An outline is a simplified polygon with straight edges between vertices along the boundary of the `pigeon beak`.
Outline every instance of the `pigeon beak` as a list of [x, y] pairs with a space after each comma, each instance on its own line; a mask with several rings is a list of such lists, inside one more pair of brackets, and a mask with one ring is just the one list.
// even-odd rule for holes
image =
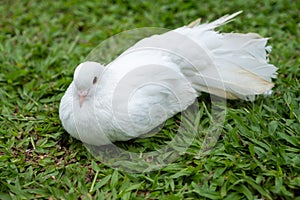
[[81, 95], [79, 97], [79, 104], [81, 108], [82, 106], [82, 105], [86, 97], [87, 96]]
[[83, 91], [78, 91], [79, 99], [79, 104], [81, 108], [82, 106], [82, 105], [88, 93], [88, 91], [86, 90], [81, 90]]

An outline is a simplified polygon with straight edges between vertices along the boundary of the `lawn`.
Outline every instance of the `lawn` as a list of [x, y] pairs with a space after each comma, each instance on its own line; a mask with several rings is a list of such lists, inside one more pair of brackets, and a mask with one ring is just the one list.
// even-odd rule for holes
[[[213, 0], [209, 1], [136, 1], [112, 3], [108, 1], [52, 1], [2, 0], [0, 7], [0, 98], [1, 105], [0, 132], [0, 199], [193, 199], [300, 199], [300, 31], [300, 2], [289, 0], [246, 1], [242, 0], [230, 1]], [[201, 142], [196, 139], [188, 150], [181, 154], [175, 161], [160, 169], [143, 173], [132, 173], [122, 170], [117, 170], [94, 158], [79, 141], [70, 137], [63, 129], [58, 116], [59, 101], [72, 80], [74, 68], [102, 41], [111, 36], [126, 30], [144, 27], [161, 27], [172, 29], [181, 26], [201, 17], [203, 21], [208, 21], [240, 10], [244, 11], [234, 21], [219, 29], [230, 32], [255, 32], [270, 39], [269, 43], [273, 48], [269, 61], [279, 68], [273, 94], [267, 98], [260, 96], [255, 102], [237, 101], [227, 101], [227, 113], [221, 134], [212, 150], [206, 155], [197, 158], [197, 149], [201, 149]], [[204, 95], [199, 101], [199, 113], [201, 120], [196, 122], [197, 132], [202, 135], [209, 122], [210, 97]], [[140, 139], [139, 143], [145, 146], [144, 150], [155, 148], [157, 143], [162, 143], [168, 135], [174, 134], [172, 126], [176, 119], [169, 120], [171, 125], [164, 128], [164, 134], [151, 138]]]

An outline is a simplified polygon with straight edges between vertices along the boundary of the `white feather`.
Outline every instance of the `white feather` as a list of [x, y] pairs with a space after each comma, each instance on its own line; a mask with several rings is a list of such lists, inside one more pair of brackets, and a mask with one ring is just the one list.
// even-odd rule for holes
[[[263, 38], [259, 35], [254, 33], [243, 34], [237, 33], [229, 33], [221, 34], [213, 30], [214, 29], [229, 22], [233, 18], [242, 12], [238, 12], [231, 15], [227, 15], [213, 22], [204, 24], [198, 25], [198, 20], [188, 26], [182, 27], [161, 35], [156, 35], [142, 40], [124, 53], [129, 52], [135, 49], [143, 49], [151, 47], [161, 51], [169, 51], [168, 55], [173, 62], [178, 62], [181, 71], [188, 79], [192, 80], [195, 89], [199, 92], [203, 91], [212, 93], [220, 96], [224, 96], [224, 92], [217, 92], [215, 91], [225, 90], [228, 98], [240, 98], [248, 100], [254, 100], [254, 95], [262, 94], [270, 90], [273, 86], [271, 79], [276, 77], [276, 72], [277, 68], [273, 65], [268, 63], [266, 51], [270, 51], [270, 47], [266, 47], [267, 38]], [[185, 62], [183, 60], [188, 60], [193, 66]], [[181, 55], [181, 60], [177, 55]]]

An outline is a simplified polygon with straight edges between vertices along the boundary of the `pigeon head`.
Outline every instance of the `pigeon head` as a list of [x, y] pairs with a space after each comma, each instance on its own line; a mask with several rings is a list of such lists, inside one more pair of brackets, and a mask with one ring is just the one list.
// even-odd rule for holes
[[96, 62], [86, 61], [88, 62], [84, 62], [77, 66], [77, 67], [74, 74], [74, 82], [79, 98], [80, 108], [82, 104], [87, 96], [91, 93], [93, 89], [97, 84], [102, 73], [104, 69], [104, 67], [98, 63]]

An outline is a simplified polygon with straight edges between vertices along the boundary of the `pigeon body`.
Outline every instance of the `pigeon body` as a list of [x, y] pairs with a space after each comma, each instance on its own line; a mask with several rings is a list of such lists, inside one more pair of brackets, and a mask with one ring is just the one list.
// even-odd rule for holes
[[76, 68], [73, 81], [68, 88], [60, 103], [59, 113], [63, 126], [69, 134], [87, 144], [99, 146], [109, 144], [115, 141], [125, 141], [143, 135], [159, 125], [177, 113], [182, 111], [192, 104], [202, 92], [206, 92], [229, 99], [238, 99], [253, 100], [256, 95], [268, 93], [273, 86], [271, 79], [276, 77], [276, 67], [268, 63], [267, 54], [270, 48], [266, 47], [267, 39], [253, 33], [244, 34], [232, 33], [219, 33], [213, 30], [219, 26], [224, 24], [240, 13], [236, 13], [231, 15], [227, 15], [211, 23], [199, 24], [199, 20], [190, 24], [160, 35], [155, 35], [141, 40], [124, 52], [112, 62], [105, 66], [95, 62], [83, 62]]

